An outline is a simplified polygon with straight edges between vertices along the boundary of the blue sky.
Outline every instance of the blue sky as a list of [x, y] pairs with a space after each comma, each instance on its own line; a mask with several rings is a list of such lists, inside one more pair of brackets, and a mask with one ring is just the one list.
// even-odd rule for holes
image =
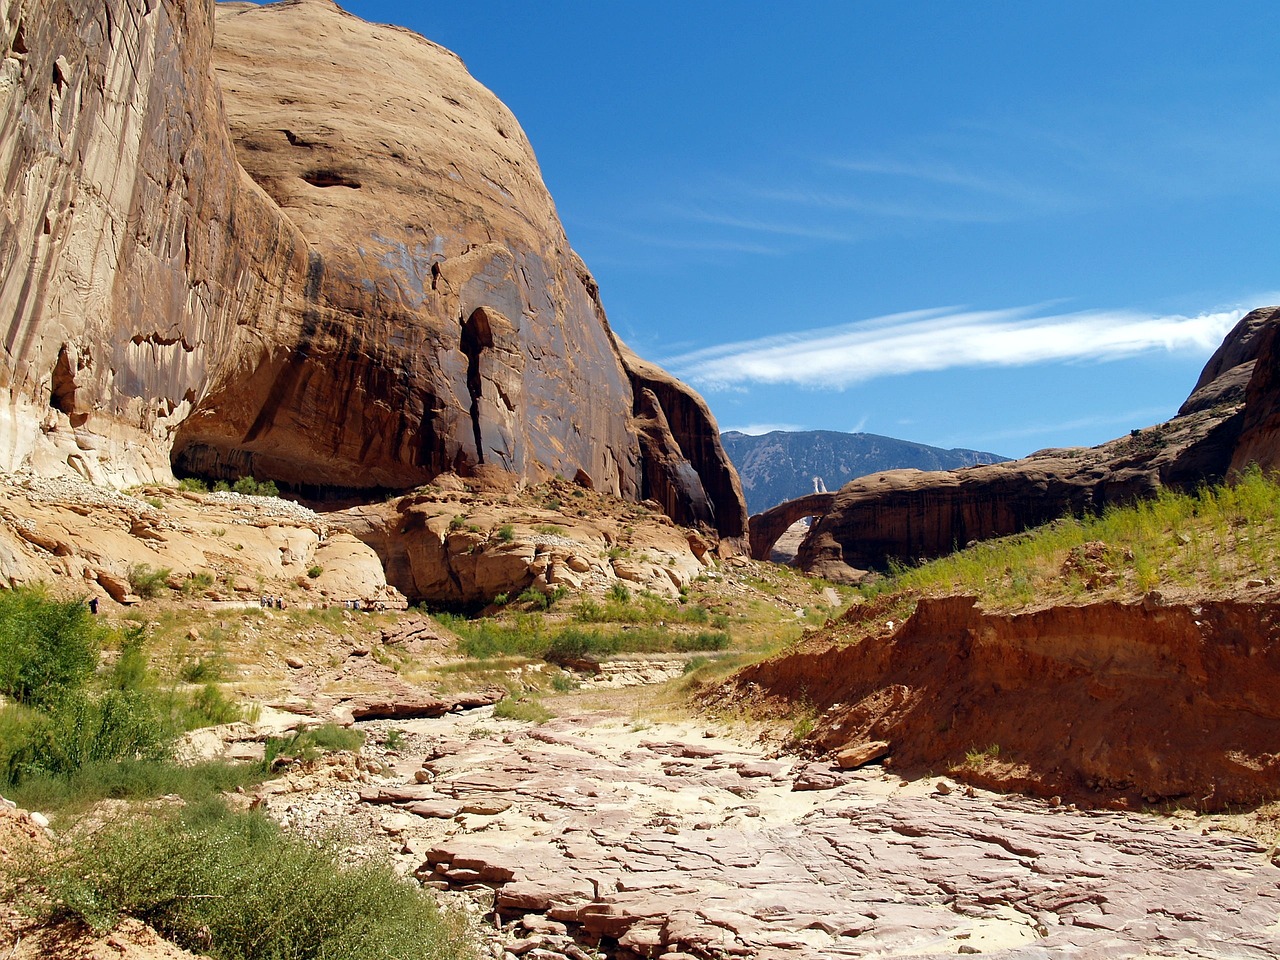
[[1280, 72], [1274, 65], [1280, 6], [1274, 3], [1128, 2], [820, 2], [784, 6], [755, 2], [483, 2], [448, 4], [348, 0], [343, 6], [366, 19], [408, 26], [462, 55], [473, 75], [508, 103], [530, 138], [570, 239], [596, 275], [612, 325], [637, 350], [700, 388], [723, 427], [864, 430], [947, 447], [965, 446], [1018, 456], [1042, 447], [1096, 443], [1173, 415], [1226, 329], [1248, 308], [1280, 300], [1273, 234], [1280, 197]]

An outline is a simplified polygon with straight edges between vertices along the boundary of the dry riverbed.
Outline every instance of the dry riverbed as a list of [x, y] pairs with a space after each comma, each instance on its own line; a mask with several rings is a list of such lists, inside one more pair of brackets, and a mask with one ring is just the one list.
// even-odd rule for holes
[[[1001, 957], [1272, 957], [1280, 954], [1280, 871], [1256, 842], [1206, 828], [1196, 818], [1084, 811], [967, 788], [936, 779], [904, 781], [876, 766], [847, 773], [789, 758], [768, 759], [762, 749], [691, 722], [641, 722], [605, 711], [582, 711], [538, 726], [493, 718], [490, 707], [435, 719], [365, 722], [367, 759], [383, 760], [385, 776], [364, 772], [349, 780], [286, 779], [268, 787], [260, 802], [275, 816], [309, 832], [340, 831], [354, 849], [389, 855], [425, 882], [472, 905], [493, 956], [659, 958], [750, 957], [760, 959], [977, 954]], [[374, 746], [392, 728], [402, 731], [398, 750], [386, 753]]]

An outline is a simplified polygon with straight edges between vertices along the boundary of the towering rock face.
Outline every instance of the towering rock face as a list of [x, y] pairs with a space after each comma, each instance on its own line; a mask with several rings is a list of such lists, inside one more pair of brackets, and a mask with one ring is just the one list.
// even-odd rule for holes
[[212, 3], [115, 0], [86, 4], [60, 0], [0, 0], [0, 328], [5, 334], [0, 363], [0, 469], [28, 467], [42, 473], [76, 472], [92, 480], [121, 483], [170, 476], [169, 451], [175, 429], [210, 385], [213, 373], [249, 345], [244, 326], [275, 307], [306, 261], [303, 239], [238, 167], [210, 76]]
[[527, 139], [512, 114], [468, 73], [457, 56], [403, 29], [368, 25], [325, 0], [297, 0], [268, 6], [219, 4], [214, 62], [241, 163], [306, 239], [309, 257], [299, 309], [264, 347], [251, 370], [221, 381], [179, 431], [176, 463], [204, 475], [249, 472], [299, 483], [355, 488], [412, 486], [446, 470], [492, 465], [526, 478], [585, 471], [601, 489], [632, 496], [638, 491], [640, 448], [629, 423], [631, 399], [627, 378], [581, 281]]
[[87, 5], [61, 0], [0, 0], [0, 172], [6, 195], [0, 215], [0, 320], [6, 324], [5, 354], [0, 359], [0, 469], [74, 470], [102, 483], [169, 477], [170, 467], [209, 477], [266, 476], [315, 496], [413, 487], [443, 472], [504, 471], [526, 481], [562, 474], [633, 500], [674, 487], [661, 500], [674, 515], [738, 538], [746, 527], [741, 495], [705, 405], [682, 384], [644, 394], [606, 323], [591, 276], [570, 249], [526, 138], [510, 112], [470, 76], [457, 56], [403, 29], [368, 25], [325, 0], [291, 0], [263, 7], [207, 0], [113, 0]]
[[867, 569], [883, 567], [890, 558], [907, 562], [939, 556], [975, 540], [1014, 533], [1070, 513], [1080, 513], [1154, 494], [1162, 486], [1186, 487], [1219, 480], [1254, 461], [1267, 468], [1280, 462], [1280, 414], [1277, 410], [1279, 356], [1275, 352], [1276, 329], [1280, 328], [1280, 307], [1255, 310], [1240, 321], [1208, 363], [1191, 396], [1173, 419], [1096, 447], [1045, 450], [1024, 459], [954, 471], [890, 471], [857, 479], [840, 488], [828, 513], [813, 525], [796, 558], [805, 570], [839, 580], [860, 580]]

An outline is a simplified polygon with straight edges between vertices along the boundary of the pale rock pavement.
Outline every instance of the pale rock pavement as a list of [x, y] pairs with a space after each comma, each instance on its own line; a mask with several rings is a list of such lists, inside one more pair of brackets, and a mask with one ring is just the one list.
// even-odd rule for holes
[[1254, 842], [1203, 829], [1188, 818], [1076, 810], [1039, 801], [892, 777], [876, 766], [849, 772], [789, 759], [766, 759], [757, 748], [682, 724], [645, 724], [600, 715], [562, 718], [537, 727], [493, 719], [486, 708], [436, 719], [367, 725], [375, 736], [393, 726], [404, 732], [401, 750], [386, 757], [395, 773], [300, 799], [271, 797], [268, 808], [307, 829], [342, 828], [383, 842], [405, 868], [438, 889], [466, 890], [479, 906], [494, 957], [748, 957], [764, 960], [977, 954], [1007, 958], [1200, 957], [1263, 958], [1280, 954], [1280, 872]]

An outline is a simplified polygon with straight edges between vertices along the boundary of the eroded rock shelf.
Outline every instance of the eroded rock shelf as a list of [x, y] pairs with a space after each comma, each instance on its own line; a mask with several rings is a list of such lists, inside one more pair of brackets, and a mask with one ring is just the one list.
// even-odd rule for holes
[[407, 868], [436, 887], [468, 891], [485, 906], [491, 941], [528, 956], [574, 956], [585, 949], [602, 949], [608, 957], [749, 957], [766, 960], [977, 953], [999, 957], [1271, 957], [1280, 949], [1280, 872], [1252, 841], [1206, 830], [1194, 819], [1075, 809], [960, 787], [930, 778], [906, 782], [876, 766], [853, 772], [764, 757], [757, 748], [683, 725], [648, 725], [602, 716], [563, 718], [532, 728], [494, 720], [480, 712], [414, 724], [395, 778], [299, 806], [285, 794], [267, 801], [316, 828], [331, 819], [375, 824]]

